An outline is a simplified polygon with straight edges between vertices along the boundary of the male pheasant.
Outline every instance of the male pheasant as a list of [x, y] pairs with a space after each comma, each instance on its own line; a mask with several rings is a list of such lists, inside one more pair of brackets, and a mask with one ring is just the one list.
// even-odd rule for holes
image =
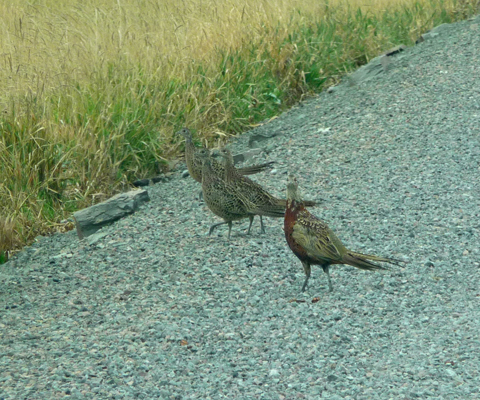
[[306, 209], [298, 191], [298, 184], [296, 178], [290, 174], [287, 183], [287, 205], [284, 222], [284, 230], [287, 243], [293, 252], [302, 262], [306, 278], [301, 291], [305, 291], [311, 272], [311, 265], [320, 265], [327, 275], [330, 293], [333, 289], [329, 271], [330, 264], [344, 264], [366, 270], [386, 270], [386, 268], [371, 261], [382, 262], [399, 265], [399, 260], [358, 253], [348, 250], [327, 224], [312, 214]]

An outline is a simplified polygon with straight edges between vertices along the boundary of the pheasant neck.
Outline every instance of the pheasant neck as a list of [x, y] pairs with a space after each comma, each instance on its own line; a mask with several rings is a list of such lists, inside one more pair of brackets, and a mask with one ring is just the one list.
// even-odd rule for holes
[[298, 203], [302, 203], [302, 199], [298, 191], [293, 189], [289, 187], [287, 187], [287, 198], [289, 201], [292, 200]]
[[186, 138], [185, 143], [185, 152], [189, 154], [193, 154], [194, 153], [196, 149], [191, 138]]
[[295, 214], [304, 209], [305, 209], [303, 201], [300, 199], [293, 198], [289, 197], [287, 200], [286, 212], [289, 213]]
[[238, 174], [233, 164], [233, 159], [232, 161], [231, 157], [225, 159], [225, 181], [230, 182], [234, 180], [238, 175]]
[[206, 159], [204, 161], [203, 159], [202, 170], [202, 183], [207, 183], [207, 184], [214, 181], [214, 172], [212, 168], [211, 161], [212, 160]]

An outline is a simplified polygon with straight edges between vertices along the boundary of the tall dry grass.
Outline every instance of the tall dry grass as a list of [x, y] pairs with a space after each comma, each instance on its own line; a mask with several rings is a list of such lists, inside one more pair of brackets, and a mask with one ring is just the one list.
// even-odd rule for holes
[[312, 0], [241, 0], [217, 2], [213, 0], [82, 0], [3, 1], [0, 6], [0, 262], [10, 250], [21, 247], [39, 234], [55, 229], [68, 229], [72, 226], [61, 222], [74, 210], [99, 201], [124, 188], [131, 178], [164, 170], [182, 148], [172, 132], [185, 125], [197, 130], [200, 141], [240, 132], [264, 119], [275, 115], [303, 97], [337, 80], [343, 74], [366, 62], [381, 51], [401, 42], [411, 43], [424, 31], [437, 24], [467, 17], [478, 10], [478, 0], [360, 0], [319, 2]]

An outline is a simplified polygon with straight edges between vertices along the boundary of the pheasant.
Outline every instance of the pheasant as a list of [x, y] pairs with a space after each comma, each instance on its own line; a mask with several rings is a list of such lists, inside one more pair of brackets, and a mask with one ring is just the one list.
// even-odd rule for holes
[[385, 270], [390, 269], [374, 263], [372, 261], [389, 263], [399, 266], [401, 261], [377, 256], [358, 253], [348, 250], [327, 224], [306, 210], [305, 204], [301, 199], [296, 178], [290, 174], [287, 183], [287, 205], [284, 222], [284, 228], [286, 240], [290, 248], [302, 263], [306, 277], [302, 289], [304, 293], [311, 273], [311, 265], [320, 265], [327, 276], [330, 293], [333, 289], [329, 272], [330, 264], [344, 264], [366, 270]]
[[229, 184], [213, 169], [211, 156], [209, 150], [205, 149], [200, 149], [197, 154], [202, 161], [202, 189], [205, 203], [213, 213], [222, 218], [224, 222], [215, 224], [210, 227], [209, 236], [216, 227], [227, 223], [229, 228], [228, 235], [228, 239], [230, 239], [232, 225], [232, 221], [246, 218], [250, 218], [249, 232], [255, 215], [263, 215], [277, 217], [281, 216], [283, 213], [279, 215], [279, 211], [272, 210], [267, 207], [258, 206], [254, 204], [235, 190], [233, 186]]
[[[202, 181], [202, 162], [198, 155], [199, 150], [193, 144], [191, 132], [187, 128], [183, 128], [175, 134], [182, 135], [185, 139], [185, 157], [188, 170], [192, 178], [201, 183]], [[266, 163], [240, 168], [238, 170], [241, 175], [251, 175], [263, 171], [271, 166], [275, 162], [271, 161]], [[224, 175], [224, 167], [215, 160], [211, 160], [213, 170], [220, 174]]]
[[[222, 157], [224, 161], [225, 173], [225, 181], [233, 187], [238, 192], [254, 204], [260, 207], [269, 209], [275, 212], [278, 217], [283, 217], [287, 203], [287, 200], [277, 198], [270, 194], [259, 184], [244, 176], [234, 167], [232, 153], [226, 148], [220, 148], [213, 151], [213, 155], [218, 155]], [[265, 233], [262, 215], [260, 215], [261, 228], [261, 232]], [[314, 206], [317, 204], [313, 201], [305, 201], [306, 205], [310, 206]]]

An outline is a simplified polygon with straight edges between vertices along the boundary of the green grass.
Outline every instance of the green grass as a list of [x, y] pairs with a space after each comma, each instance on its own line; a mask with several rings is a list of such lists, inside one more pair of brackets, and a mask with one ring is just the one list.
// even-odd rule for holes
[[[70, 230], [74, 225], [63, 222], [73, 211], [106, 199], [116, 192], [126, 189], [132, 180], [168, 170], [169, 161], [179, 156], [183, 146], [172, 133], [185, 125], [197, 131], [199, 141], [209, 142], [242, 132], [268, 118], [273, 117], [304, 98], [338, 82], [341, 76], [366, 63], [381, 52], [401, 43], [411, 45], [425, 31], [444, 22], [452, 22], [470, 16], [478, 9], [479, 1], [406, 1], [384, 9], [377, 5], [369, 9], [325, 2], [316, 15], [301, 9], [290, 10], [288, 23], [267, 21], [256, 26], [255, 34], [239, 35], [238, 41], [228, 45], [219, 41], [215, 47], [206, 49], [203, 56], [198, 54], [202, 49], [192, 44], [188, 58], [184, 53], [177, 59], [172, 55], [144, 60], [140, 57], [125, 57], [118, 42], [116, 51], [93, 60], [87, 56], [80, 67], [71, 62], [71, 74], [58, 75], [59, 83], [45, 71], [29, 72], [31, 79], [12, 87], [0, 100], [4, 110], [0, 118], [0, 263], [4, 262], [10, 252], [32, 241], [35, 236], [57, 230]], [[79, 29], [73, 38], [87, 50], [92, 46]], [[12, 61], [7, 61], [11, 74], [15, 71]], [[17, 34], [24, 32], [16, 24]]]

